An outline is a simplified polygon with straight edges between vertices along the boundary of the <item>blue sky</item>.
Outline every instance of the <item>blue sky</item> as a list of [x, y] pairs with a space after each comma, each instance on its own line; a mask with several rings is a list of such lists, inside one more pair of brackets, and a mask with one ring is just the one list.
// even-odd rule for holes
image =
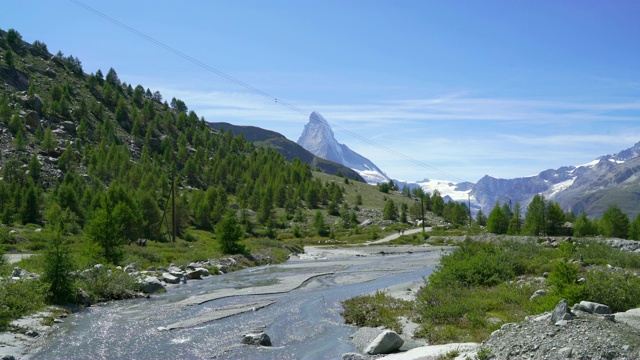
[[[160, 91], [165, 99], [179, 98], [206, 120], [257, 126], [277, 131], [296, 142], [312, 111], [318, 111], [332, 124], [337, 140], [370, 159], [391, 177], [405, 180], [438, 179], [474, 182], [486, 174], [506, 178], [532, 175], [549, 168], [587, 163], [598, 156], [629, 148], [640, 139], [640, 1], [355, 1], [129, 1], [34, 1], [2, 0], [0, 29], [16, 28], [27, 42], [44, 41], [51, 51], [79, 57], [86, 73], [114, 68], [122, 81]], [[79, 4], [87, 6], [163, 44], [270, 95], [263, 96], [116, 25]], [[303, 111], [294, 111], [282, 104], [283, 100]]]

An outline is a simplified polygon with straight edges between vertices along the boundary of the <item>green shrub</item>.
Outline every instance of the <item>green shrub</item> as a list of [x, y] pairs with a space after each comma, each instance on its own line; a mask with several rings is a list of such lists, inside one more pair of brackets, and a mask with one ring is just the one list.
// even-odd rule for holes
[[553, 271], [551, 271], [547, 279], [547, 283], [555, 288], [558, 293], [563, 293], [568, 286], [576, 284], [578, 277], [579, 270], [576, 265], [563, 260], [556, 263], [554, 267]]
[[467, 238], [464, 242], [460, 243], [458, 248], [451, 253], [442, 257], [436, 271], [430, 276], [429, 280], [436, 288], [445, 288], [449, 286], [491, 286], [496, 285], [501, 282], [512, 278], [521, 271], [517, 271], [520, 267], [516, 266], [514, 257], [501, 250], [498, 245], [491, 243], [476, 242]]
[[0, 329], [6, 328], [10, 322], [23, 316], [32, 313], [42, 310], [46, 305], [45, 301], [47, 294], [47, 288], [45, 283], [37, 279], [21, 281], [5, 281], [0, 284]]
[[586, 276], [586, 282], [582, 285], [584, 298], [580, 299], [608, 305], [614, 313], [628, 310], [632, 308], [640, 307], [640, 278], [637, 277], [625, 271], [606, 271], [595, 269], [587, 272]]
[[397, 299], [390, 296], [378, 290], [374, 295], [365, 295], [359, 296], [346, 300], [342, 303], [344, 310], [341, 314], [345, 320], [346, 323], [358, 326], [364, 326], [375, 327], [382, 326], [402, 334], [402, 327], [397, 317], [403, 315], [409, 315], [411, 311], [412, 307], [411, 303], [406, 301]]
[[136, 277], [130, 275], [122, 271], [109, 266], [104, 266], [97, 268], [93, 268], [82, 273], [79, 278], [77, 286], [88, 293], [93, 301], [102, 300], [116, 300], [130, 298], [133, 292], [137, 291], [139, 288]]

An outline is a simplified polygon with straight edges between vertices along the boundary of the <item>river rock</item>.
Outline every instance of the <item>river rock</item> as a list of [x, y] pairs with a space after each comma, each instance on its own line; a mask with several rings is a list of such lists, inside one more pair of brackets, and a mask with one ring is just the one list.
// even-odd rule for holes
[[216, 266], [219, 272], [219, 273], [223, 273], [223, 274], [228, 272], [229, 268], [227, 265], [223, 264], [218, 264], [214, 265]]
[[202, 275], [202, 272], [198, 270], [188, 270], [185, 275], [187, 279], [201, 279]]
[[142, 279], [138, 280], [141, 287], [141, 291], [145, 293], [150, 293], [163, 292], [166, 290], [164, 286], [157, 277], [153, 276], [147, 276]]
[[171, 274], [171, 273], [166, 272], [162, 274], [162, 280], [167, 283], [170, 284], [179, 284], [180, 282], [180, 278], [177, 277]]
[[195, 271], [199, 271], [201, 272], [201, 276], [209, 276], [211, 275], [208, 269], [201, 267], [197, 268], [196, 267]]
[[365, 350], [365, 353], [371, 355], [385, 354], [389, 354], [398, 351], [403, 344], [404, 344], [404, 340], [395, 332], [390, 330], [386, 330], [375, 338], [369, 345]]
[[251, 333], [244, 335], [242, 342], [243, 344], [252, 345], [268, 346], [272, 346], [270, 338], [266, 333], [262, 332], [258, 333]]

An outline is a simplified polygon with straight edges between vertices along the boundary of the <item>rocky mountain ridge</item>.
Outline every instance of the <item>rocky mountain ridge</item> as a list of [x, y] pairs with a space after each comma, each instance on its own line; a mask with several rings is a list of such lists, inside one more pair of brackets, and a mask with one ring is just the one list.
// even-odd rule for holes
[[563, 209], [573, 211], [576, 215], [584, 212], [591, 217], [601, 217], [608, 206], [614, 204], [620, 207], [624, 213], [633, 218], [640, 212], [637, 207], [640, 194], [640, 141], [633, 146], [612, 155], [604, 155], [587, 164], [572, 166], [566, 166], [555, 169], [546, 170], [534, 176], [510, 179], [499, 179], [487, 175], [478, 181], [470, 194], [483, 209], [490, 209], [496, 201], [518, 203], [526, 207], [536, 194], [543, 194], [546, 199], [558, 202]]
[[311, 114], [297, 143], [310, 152], [319, 157], [344, 165], [356, 171], [367, 183], [374, 184], [387, 182], [391, 179], [372, 162], [368, 159], [352, 150], [346, 145], [338, 143], [334, 136], [333, 131], [327, 120], [314, 110]]

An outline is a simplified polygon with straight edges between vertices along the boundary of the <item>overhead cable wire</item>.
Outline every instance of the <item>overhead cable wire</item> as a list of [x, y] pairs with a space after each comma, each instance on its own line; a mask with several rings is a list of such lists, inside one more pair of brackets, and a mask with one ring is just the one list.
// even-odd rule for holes
[[[254, 93], [270, 100], [295, 112], [308, 116], [309, 112], [302, 109], [249, 84], [234, 77], [199, 60], [140, 31], [78, 0], [69, 0], [74, 4], [102, 18], [116, 26], [176, 55], [229, 81], [247, 89]], [[377, 148], [417, 165], [459, 182], [467, 182], [467, 181], [408, 156], [351, 131], [334, 123], [330, 123], [331, 126], [351, 136]], [[487, 189], [483, 189], [475, 184], [471, 187], [500, 198], [505, 198], [505, 194], [501, 195], [495, 193]]]

